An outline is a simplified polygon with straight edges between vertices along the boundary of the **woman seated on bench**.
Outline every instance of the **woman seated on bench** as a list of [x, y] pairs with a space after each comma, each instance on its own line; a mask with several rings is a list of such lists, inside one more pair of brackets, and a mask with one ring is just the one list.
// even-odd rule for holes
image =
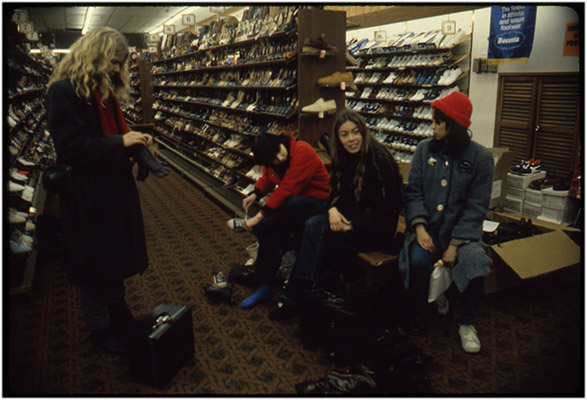
[[286, 288], [280, 299], [279, 307], [270, 314], [271, 319], [278, 320], [290, 318], [297, 314], [296, 304], [304, 293], [312, 288], [316, 282], [323, 259], [333, 269], [338, 271], [350, 264], [348, 260], [354, 260], [359, 252], [379, 250], [391, 244], [395, 235], [400, 211], [403, 205], [401, 190], [402, 181], [397, 163], [389, 150], [372, 135], [362, 117], [354, 111], [344, 110], [337, 115], [334, 126], [332, 145], [332, 169], [330, 177], [330, 199], [328, 213], [314, 216], [306, 221], [301, 245]]

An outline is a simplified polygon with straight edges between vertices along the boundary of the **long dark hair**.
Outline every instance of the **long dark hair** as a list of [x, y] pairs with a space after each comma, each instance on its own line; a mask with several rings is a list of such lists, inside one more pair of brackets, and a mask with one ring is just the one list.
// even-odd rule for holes
[[273, 162], [280, 150], [280, 145], [283, 144], [288, 152], [288, 159], [289, 161], [290, 140], [290, 136], [286, 135], [276, 135], [263, 132], [258, 135], [255, 139], [252, 146], [252, 150], [254, 157], [256, 163], [265, 166], [273, 167]]
[[429, 149], [432, 153], [438, 152], [442, 147], [446, 146], [447, 151], [449, 154], [454, 156], [459, 154], [467, 148], [471, 140], [471, 134], [468, 128], [458, 125], [456, 122], [441, 111], [437, 109], [433, 109], [433, 120], [438, 124], [445, 122], [446, 124], [447, 134], [444, 139], [438, 140], [435, 139], [430, 142]]
[[[373, 165], [379, 179], [383, 182], [382, 173], [382, 168], [387, 168], [391, 166], [399, 176], [399, 168], [392, 154], [387, 147], [382, 144], [374, 137], [361, 116], [353, 110], [345, 109], [337, 114], [333, 128], [333, 139], [331, 140], [332, 160], [332, 171], [330, 177], [330, 189], [332, 193], [333, 203], [336, 203], [342, 192], [342, 186], [344, 166], [356, 159], [357, 167], [354, 175], [352, 178], [352, 184], [355, 200], [359, 202], [366, 172], [366, 167], [369, 163]], [[362, 137], [361, 149], [357, 155], [352, 155], [347, 152], [341, 144], [338, 132], [341, 126], [348, 121], [354, 123], [357, 127]], [[381, 154], [386, 153], [391, 161], [390, 165], [381, 166], [377, 164], [377, 159], [376, 154]], [[385, 197], [385, 187], [381, 186], [383, 196]]]

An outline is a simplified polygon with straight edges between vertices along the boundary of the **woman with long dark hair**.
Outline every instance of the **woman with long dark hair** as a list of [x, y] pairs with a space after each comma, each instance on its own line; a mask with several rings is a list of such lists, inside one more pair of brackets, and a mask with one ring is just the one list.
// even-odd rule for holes
[[[434, 111], [432, 128], [435, 137], [421, 141], [416, 150], [412, 162], [405, 194], [406, 206], [406, 237], [400, 257], [399, 267], [413, 303], [413, 323], [416, 328], [421, 328], [427, 304], [430, 276], [435, 263], [441, 259], [445, 268], [452, 268], [452, 278], [461, 293], [461, 300], [458, 321], [463, 350], [472, 353], [480, 351], [480, 343], [473, 325], [484, 286], [484, 278], [490, 272], [491, 260], [486, 254], [482, 240], [482, 225], [490, 205], [494, 168], [493, 157], [488, 149], [471, 140], [468, 129], [472, 112], [472, 104], [467, 96], [459, 92], [454, 92], [435, 101], [431, 105]], [[436, 302], [439, 314], [448, 313], [448, 300], [442, 295]]]
[[330, 178], [330, 198], [328, 212], [311, 218], [306, 221], [301, 246], [286, 289], [281, 298], [280, 307], [271, 313], [271, 319], [285, 319], [297, 314], [297, 303], [302, 295], [316, 283], [322, 264], [349, 274], [356, 271], [344, 271], [345, 267], [352, 264], [348, 260], [354, 260], [358, 252], [380, 250], [391, 245], [395, 236], [399, 214], [403, 205], [401, 190], [402, 182], [398, 166], [393, 156], [385, 146], [376, 140], [359, 114], [350, 110], [343, 110], [337, 116], [333, 128], [332, 151], [332, 168]]

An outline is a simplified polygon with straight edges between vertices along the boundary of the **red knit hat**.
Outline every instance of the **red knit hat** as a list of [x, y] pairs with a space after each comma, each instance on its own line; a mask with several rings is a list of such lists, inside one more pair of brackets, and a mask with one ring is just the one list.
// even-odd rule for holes
[[457, 124], [466, 128], [470, 126], [471, 122], [470, 119], [473, 107], [471, 102], [465, 94], [455, 91], [444, 97], [436, 100], [431, 104], [432, 108], [435, 108], [441, 111], [457, 123]]

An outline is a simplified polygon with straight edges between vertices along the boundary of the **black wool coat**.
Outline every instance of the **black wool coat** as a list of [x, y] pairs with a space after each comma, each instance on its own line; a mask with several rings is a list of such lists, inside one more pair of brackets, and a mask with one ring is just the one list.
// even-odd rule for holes
[[72, 166], [71, 190], [60, 198], [65, 250], [63, 259], [69, 283], [76, 285], [94, 285], [120, 280], [145, 271], [148, 265], [143, 221], [138, 192], [131, 168], [131, 162], [128, 151], [123, 145], [122, 135], [103, 135], [96, 103], [78, 97], [68, 79], [54, 83], [49, 89], [46, 103], [48, 126], [56, 148], [58, 162]]

